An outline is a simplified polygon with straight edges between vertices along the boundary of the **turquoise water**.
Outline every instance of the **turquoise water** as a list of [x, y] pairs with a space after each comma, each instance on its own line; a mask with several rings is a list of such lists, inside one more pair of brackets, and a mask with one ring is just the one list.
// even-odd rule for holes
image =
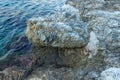
[[24, 35], [25, 29], [26, 29], [27, 21], [30, 18], [40, 16], [44, 16], [48, 14], [48, 13], [50, 14], [54, 13], [54, 8], [55, 10], [56, 6], [60, 6], [64, 4], [65, 2], [65, 0], [0, 0], [0, 57], [4, 56], [6, 54], [11, 50], [20, 52], [24, 53], [25, 50], [29, 50], [28, 49], [31, 45], [27, 39]]

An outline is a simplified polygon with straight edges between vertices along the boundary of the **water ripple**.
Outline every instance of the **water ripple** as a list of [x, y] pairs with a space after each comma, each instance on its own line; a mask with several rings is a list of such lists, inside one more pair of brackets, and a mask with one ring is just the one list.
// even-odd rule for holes
[[[64, 4], [65, 2], [65, 0], [48, 0], [50, 1], [46, 0], [19, 0], [21, 1], [17, 0], [0, 0], [0, 57], [4, 56], [9, 52], [12, 50], [17, 51], [21, 50], [25, 47], [28, 46], [29, 43], [24, 36], [21, 41], [19, 38], [24, 35], [24, 33], [26, 26], [27, 23], [26, 23], [28, 19], [34, 17], [47, 15], [49, 13], [54, 13], [54, 8], [56, 8], [56, 6], [60, 6]], [[14, 45], [14, 46], [11, 45], [15, 44]]]

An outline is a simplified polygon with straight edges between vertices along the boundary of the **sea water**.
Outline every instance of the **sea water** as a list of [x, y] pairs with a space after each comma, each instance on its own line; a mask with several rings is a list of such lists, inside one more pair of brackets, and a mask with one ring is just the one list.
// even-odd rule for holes
[[25, 50], [21, 51], [22, 49], [26, 49], [27, 51], [26, 47], [31, 45], [28, 45], [29, 43], [25, 37], [23, 37], [23, 36], [25, 32], [25, 30], [27, 26], [27, 22], [30, 18], [35, 17], [41, 16], [45, 16], [45, 15], [54, 13], [54, 9], [58, 6], [61, 6], [65, 4], [65, 0], [0, 0], [0, 57], [2, 57], [7, 54], [12, 52], [9, 51], [15, 52], [13, 51], [19, 51], [17, 52], [22, 51], [20, 52], [24, 53], [24, 51]]

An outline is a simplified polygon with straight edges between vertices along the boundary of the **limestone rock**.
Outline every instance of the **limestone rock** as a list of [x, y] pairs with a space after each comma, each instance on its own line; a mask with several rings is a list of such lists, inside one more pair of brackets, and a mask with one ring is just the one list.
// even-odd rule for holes
[[110, 68], [106, 70], [101, 73], [101, 75], [100, 80], [120, 80], [120, 68]]
[[29, 20], [26, 32], [26, 34], [28, 38], [33, 44], [33, 45], [38, 46], [48, 46], [64, 48], [64, 47], [69, 48], [81, 47], [85, 46], [88, 42], [88, 39], [89, 33], [87, 24], [82, 21], [81, 20], [80, 16], [79, 15], [79, 11], [73, 7], [69, 5], [65, 5], [63, 6], [61, 7], [63, 8], [58, 8], [58, 11], [54, 12], [56, 13], [52, 15], [49, 15], [46, 17], [33, 18]]

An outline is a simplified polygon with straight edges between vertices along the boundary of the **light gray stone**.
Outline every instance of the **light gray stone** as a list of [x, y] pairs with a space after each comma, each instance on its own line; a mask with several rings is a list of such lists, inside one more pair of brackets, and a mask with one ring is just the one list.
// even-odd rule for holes
[[120, 80], [120, 68], [110, 68], [106, 70], [101, 73], [101, 75], [100, 80]]
[[87, 45], [87, 49], [89, 52], [89, 58], [92, 58], [92, 56], [97, 54], [98, 53], [99, 41], [97, 38], [96, 34], [92, 31], [90, 32], [90, 36], [89, 43]]

